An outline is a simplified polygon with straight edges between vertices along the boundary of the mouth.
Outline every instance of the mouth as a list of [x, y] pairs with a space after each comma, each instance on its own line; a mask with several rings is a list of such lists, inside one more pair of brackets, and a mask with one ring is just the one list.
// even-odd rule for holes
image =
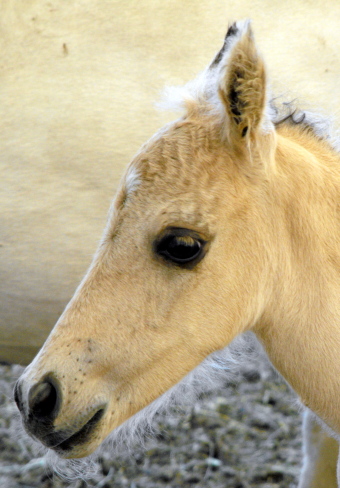
[[65, 453], [63, 452], [69, 451], [75, 447], [88, 441], [92, 433], [95, 429], [98, 423], [102, 417], [104, 413], [105, 409], [101, 409], [96, 412], [84, 426], [77, 432], [53, 448], [58, 452]]
[[64, 457], [66, 453], [79, 446], [89, 441], [92, 434], [96, 428], [98, 423], [103, 416], [106, 409], [101, 408], [85, 423], [81, 429], [74, 433], [70, 435], [70, 431], [65, 431], [54, 432], [47, 435], [43, 437], [40, 437], [40, 441], [47, 447], [54, 450], [58, 454]]

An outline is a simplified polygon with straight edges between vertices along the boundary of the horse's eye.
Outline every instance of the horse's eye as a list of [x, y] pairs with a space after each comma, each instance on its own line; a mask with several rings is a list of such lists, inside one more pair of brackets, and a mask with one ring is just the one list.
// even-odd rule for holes
[[155, 252], [166, 260], [183, 267], [192, 267], [198, 263], [204, 256], [204, 251], [205, 241], [194, 232], [188, 229], [177, 228], [168, 229], [168, 231], [155, 243]]

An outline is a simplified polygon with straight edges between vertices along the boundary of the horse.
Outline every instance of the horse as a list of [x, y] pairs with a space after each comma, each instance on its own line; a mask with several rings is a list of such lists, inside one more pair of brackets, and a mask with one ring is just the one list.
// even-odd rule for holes
[[81, 458], [93, 453], [111, 432], [162, 402], [162, 398], [208, 358], [227, 347], [234, 339], [251, 330], [262, 345], [273, 365], [298, 395], [306, 410], [304, 424], [304, 463], [299, 488], [337, 487], [337, 464], [340, 427], [339, 363], [340, 339], [340, 279], [339, 229], [340, 157], [333, 139], [322, 121], [308, 112], [283, 114], [274, 106], [268, 86], [266, 66], [258, 51], [249, 22], [243, 21], [229, 26], [223, 46], [203, 73], [182, 89], [171, 91], [172, 103], [182, 107], [183, 115], [160, 130], [141, 148], [128, 167], [111, 206], [104, 234], [88, 271], [39, 353], [15, 385], [15, 398], [27, 432], [63, 458]]

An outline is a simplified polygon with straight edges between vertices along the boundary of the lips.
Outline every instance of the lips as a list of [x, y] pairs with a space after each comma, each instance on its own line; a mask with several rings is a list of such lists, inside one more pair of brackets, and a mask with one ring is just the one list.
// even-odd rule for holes
[[46, 430], [50, 430], [50, 426], [44, 425], [40, 425], [40, 431], [34, 435], [47, 447], [52, 449], [61, 454], [71, 450], [76, 447], [88, 441], [91, 435], [97, 426], [98, 423], [104, 414], [105, 410], [104, 408], [100, 408], [83, 426], [82, 428], [74, 433], [68, 429], [46, 434]]
[[80, 430], [69, 437], [53, 448], [57, 451], [63, 452], [68, 451], [79, 445], [84, 443], [88, 441], [92, 433], [95, 429], [98, 423], [102, 417], [104, 413], [105, 409], [99, 409], [91, 418]]

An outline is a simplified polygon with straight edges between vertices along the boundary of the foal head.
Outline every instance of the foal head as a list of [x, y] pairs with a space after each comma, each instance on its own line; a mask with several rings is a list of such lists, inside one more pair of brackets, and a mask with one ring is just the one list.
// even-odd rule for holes
[[206, 71], [183, 91], [184, 116], [161, 130], [143, 146], [130, 165], [111, 208], [103, 238], [88, 272], [39, 354], [25, 372], [16, 387], [16, 399], [29, 432], [64, 457], [82, 457], [92, 452], [113, 429], [142, 409], [178, 382], [211, 353], [226, 346], [239, 334], [255, 325], [263, 313], [270, 293], [270, 282], [275, 262], [275, 252], [269, 238], [268, 182], [274, 169], [275, 131], [268, 115], [265, 68], [254, 44], [253, 36], [248, 23], [237, 23], [229, 28], [222, 48]]

